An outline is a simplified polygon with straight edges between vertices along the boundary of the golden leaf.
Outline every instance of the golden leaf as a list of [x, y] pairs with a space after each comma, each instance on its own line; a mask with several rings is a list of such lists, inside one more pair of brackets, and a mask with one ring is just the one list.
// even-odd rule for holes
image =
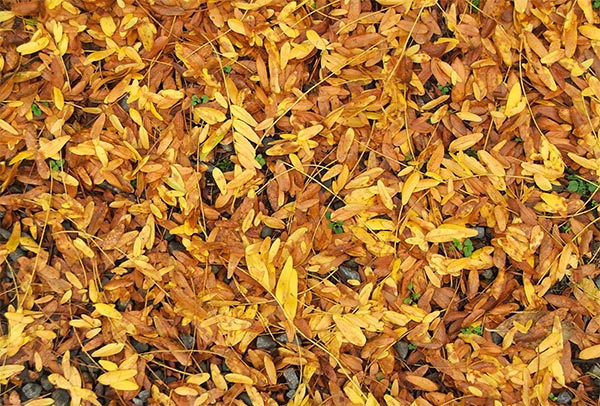
[[65, 135], [66, 136], [61, 136], [54, 139], [46, 142], [46, 140], [42, 138], [39, 139], [40, 145], [40, 149], [45, 160], [46, 159], [51, 158], [56, 156], [59, 152], [66, 144], [70, 140], [71, 136]]
[[600, 40], [600, 30], [597, 26], [591, 25], [582, 25], [578, 28], [580, 33], [584, 36], [588, 38], [596, 41]]
[[519, 113], [524, 110], [526, 104], [524, 100], [522, 100], [522, 92], [520, 83], [517, 80], [512, 86], [509, 92], [505, 108], [505, 114], [507, 117], [511, 117]]
[[251, 378], [247, 376], [241, 374], [235, 373], [229, 373], [225, 375], [224, 376], [225, 380], [232, 383], [237, 383], [251, 385], [255, 384], [254, 380]]
[[286, 316], [289, 320], [293, 320], [296, 314], [298, 303], [298, 275], [293, 266], [293, 261], [290, 255], [286, 260], [276, 287], [275, 296], [282, 307]]
[[35, 53], [40, 51], [44, 49], [49, 45], [50, 41], [48, 37], [41, 37], [36, 40], [25, 43], [17, 47], [16, 50], [22, 55], [27, 55]]
[[583, 360], [587, 360], [591, 359], [600, 358], [600, 344], [596, 345], [595, 345], [585, 348], [580, 351], [578, 358]]
[[223, 112], [215, 108], [209, 107], [196, 106], [193, 110], [194, 117], [194, 121], [197, 122], [203, 121], [211, 125], [217, 124], [217, 123], [225, 121], [227, 117]]
[[414, 170], [408, 177], [402, 188], [401, 197], [402, 195], [402, 205], [406, 205], [409, 201], [411, 197], [421, 178], [421, 175], [419, 171]]
[[350, 343], [360, 347], [364, 346], [366, 343], [366, 337], [359, 326], [350, 321], [343, 315], [334, 314], [332, 317], [338, 329], [344, 338]]
[[95, 310], [101, 315], [109, 318], [118, 320], [122, 319], [122, 316], [120, 312], [115, 309], [114, 305], [112, 305], [101, 303], [96, 303], [95, 305], [94, 303]]
[[116, 25], [112, 17], [110, 16], [105, 16], [100, 18], [100, 25], [103, 32], [107, 37], [112, 37], [116, 30]]
[[437, 228], [428, 232], [425, 237], [426, 241], [434, 243], [452, 242], [454, 239], [461, 240], [477, 236], [478, 233], [477, 230], [458, 225], [452, 224], [442, 224]]
[[114, 355], [120, 353], [123, 349], [125, 345], [122, 343], [109, 343], [98, 349], [94, 351], [91, 355], [94, 357], [106, 357]]

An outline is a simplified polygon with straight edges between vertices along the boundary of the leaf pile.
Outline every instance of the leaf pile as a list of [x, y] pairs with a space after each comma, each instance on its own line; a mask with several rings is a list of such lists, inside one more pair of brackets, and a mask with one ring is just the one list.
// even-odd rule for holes
[[[354, 0], [330, 1], [75, 0], [1, 1], [0, 6], [0, 240], [2, 321], [0, 383], [6, 404], [51, 405], [58, 390], [68, 393], [71, 404], [226, 405], [509, 405], [592, 404], [599, 395], [600, 322], [598, 195], [600, 176], [600, 35], [598, 5], [589, 0], [543, 1]], [[27, 399], [22, 385], [40, 381], [44, 390]]]

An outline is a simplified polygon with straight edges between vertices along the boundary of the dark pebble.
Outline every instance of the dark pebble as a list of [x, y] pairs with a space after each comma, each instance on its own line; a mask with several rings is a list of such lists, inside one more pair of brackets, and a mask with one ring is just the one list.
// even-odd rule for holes
[[497, 345], [501, 345], [503, 341], [503, 337], [499, 334], [495, 332], [493, 332], [491, 333], [492, 341]]
[[394, 344], [394, 348], [398, 354], [400, 358], [404, 359], [408, 356], [409, 350], [409, 346], [407, 342], [403, 341], [398, 341]]
[[246, 392], [242, 392], [238, 397], [238, 399], [243, 401], [245, 405], [251, 406], [253, 405], [252, 401]]
[[352, 268], [342, 265], [338, 267], [338, 273], [341, 280], [345, 283], [346, 283], [350, 280], [356, 280], [360, 282], [361, 281], [360, 274], [358, 271]]
[[487, 228], [483, 227], [478, 226], [474, 228], [477, 232], [478, 233], [477, 236], [473, 237], [475, 239], [482, 239], [485, 237], [486, 229]]
[[55, 406], [69, 406], [70, 404], [70, 395], [67, 390], [61, 389], [57, 389], [52, 393], [51, 397], [54, 401]]
[[[283, 333], [285, 334], [281, 334], [275, 337], [277, 341], [286, 344], [288, 343], [287, 334]], [[291, 344], [295, 345], [302, 346], [302, 341], [298, 335], [295, 335], [293, 340]]]
[[298, 388], [299, 384], [299, 380], [298, 376], [296, 372], [293, 368], [286, 368], [283, 373], [283, 376], [286, 381], [287, 385], [289, 389], [294, 391]]
[[573, 398], [572, 394], [568, 391], [561, 391], [556, 397], [556, 402], [560, 404], [570, 404]]
[[44, 375], [43, 375], [40, 380], [41, 385], [43, 389], [43, 390], [48, 391], [52, 390], [54, 387], [54, 385], [53, 384], [49, 382], [48, 376]]
[[168, 245], [169, 252], [172, 253], [175, 251], [185, 251], [185, 246], [180, 242], [176, 240], [172, 240], [174, 241], [170, 241]]
[[270, 336], [266, 335], [262, 336], [260, 336], [256, 339], [256, 343], [257, 349], [269, 351], [273, 350], [278, 347], [278, 345], [276, 341]]
[[38, 397], [39, 397], [42, 392], [42, 387], [40, 384], [31, 382], [26, 384], [22, 387], [22, 392], [23, 396], [27, 399], [34, 399]]
[[144, 402], [146, 402], [149, 398], [151, 393], [150, 390], [146, 389], [141, 391], [140, 391], [137, 396], [140, 399]]
[[193, 349], [195, 344], [195, 340], [193, 336], [186, 334], [180, 334], [179, 337], [181, 341], [185, 348], [189, 350]]
[[489, 269], [485, 269], [481, 274], [481, 276], [484, 280], [488, 281], [492, 281], [490, 280], [494, 279], [494, 272], [492, 268], [487, 268]]
[[265, 238], [271, 236], [273, 232], [273, 229], [267, 226], [264, 226], [261, 231], [260, 233], [260, 237], [264, 239]]
[[599, 290], [600, 288], [600, 275], [598, 276], [594, 279], [594, 281], [595, 283]]
[[139, 353], [144, 353], [149, 351], [149, 345], [145, 343], [140, 342], [133, 338], [131, 338], [131, 343], [136, 351]]

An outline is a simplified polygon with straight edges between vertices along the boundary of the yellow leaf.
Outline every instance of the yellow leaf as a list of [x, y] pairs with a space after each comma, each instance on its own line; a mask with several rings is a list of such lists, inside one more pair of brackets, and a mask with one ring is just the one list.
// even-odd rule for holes
[[94, 351], [91, 355], [94, 357], [106, 357], [114, 355], [120, 353], [123, 349], [125, 345], [123, 344], [125, 343], [110, 343]]
[[316, 31], [312, 30], [307, 30], [306, 33], [307, 40], [316, 48], [320, 50], [326, 50], [328, 43], [328, 41], [320, 37], [318, 33]]
[[98, 377], [98, 382], [104, 385], [108, 385], [112, 386], [116, 383], [127, 380], [136, 376], [139, 372], [135, 369], [119, 369], [107, 372], [106, 372]]
[[600, 28], [597, 27], [592, 25], [583, 25], [579, 26], [579, 32], [584, 36], [590, 39], [595, 40], [600, 40]]
[[49, 37], [41, 37], [36, 40], [25, 43], [17, 47], [16, 50], [22, 55], [27, 55], [35, 53], [40, 51], [47, 47], [50, 42]]
[[7, 242], [5, 247], [9, 254], [16, 250], [20, 243], [21, 233], [21, 224], [18, 220], [14, 225], [10, 236]]
[[410, 374], [407, 374], [406, 377], [407, 381], [416, 386], [418, 389], [430, 392], [438, 390], [438, 385], [434, 382], [424, 377], [419, 376]]
[[117, 390], [128, 391], [134, 391], [138, 389], [139, 389], [139, 387], [136, 382], [135, 382], [131, 380], [124, 380], [120, 381], [117, 381], [109, 385], [113, 388]]
[[19, 132], [11, 125], [2, 119], [0, 119], [0, 129], [4, 130], [8, 132], [13, 135], [19, 135]]
[[276, 287], [275, 295], [289, 320], [293, 320], [296, 314], [298, 302], [298, 276], [296, 271], [293, 266], [293, 261], [290, 255], [286, 260]]
[[255, 127], [258, 125], [257, 121], [252, 117], [250, 113], [243, 108], [243, 107], [235, 105], [231, 105], [230, 108], [231, 113], [233, 117], [237, 118], [243, 121], [249, 125]]
[[195, 385], [201, 385], [206, 382], [210, 379], [210, 374], [205, 372], [203, 373], [195, 374], [188, 377], [186, 380], [187, 383]]
[[392, 198], [388, 190], [380, 179], [378, 179], [377, 182], [377, 187], [378, 195], [381, 200], [381, 201], [385, 207], [389, 210], [393, 210], [395, 206], [393, 202]]
[[100, 315], [113, 319], [120, 320], [122, 317], [121, 313], [114, 308], [114, 305], [105, 304], [103, 303], [96, 303], [98, 304], [94, 304], [95, 309]]
[[465, 111], [461, 111], [456, 113], [456, 114], [461, 120], [465, 121], [480, 122], [483, 120], [482, 117], [476, 114], [469, 112]]
[[110, 16], [106, 16], [101, 18], [100, 19], [100, 24], [103, 32], [107, 37], [111, 37], [115, 32], [116, 30], [116, 25], [112, 17]]
[[4, 11], [0, 11], [0, 23], [11, 20], [12, 19], [15, 17], [15, 13], [11, 11], [3, 10]]
[[157, 31], [154, 25], [148, 22], [141, 24], [137, 27], [138, 36], [140, 39], [145, 50], [149, 51], [153, 48], [154, 44], [155, 38]]
[[106, 49], [90, 53], [86, 58], [88, 62], [93, 63], [104, 59], [113, 54], [117, 50], [114, 48], [109, 48], [111, 49]]
[[594, 345], [590, 347], [588, 347], [580, 351], [578, 359], [587, 360], [591, 359], [600, 358], [600, 344], [596, 345]]
[[350, 321], [342, 315], [334, 314], [332, 317], [337, 327], [341, 333], [344, 338], [349, 342], [357, 346], [362, 347], [366, 344], [366, 338], [360, 327]]
[[87, 245], [82, 239], [78, 238], [77, 237], [74, 241], [73, 239], [73, 244], [85, 257], [90, 258], [94, 258], [95, 254], [93, 250], [89, 247]]
[[218, 167], [214, 167], [213, 170], [212, 175], [215, 182], [221, 193], [221, 194], [225, 195], [226, 194], [226, 190], [227, 182], [223, 173]]
[[0, 368], [0, 384], [6, 385], [7, 384], [10, 377], [19, 373], [24, 370], [24, 366], [22, 365], [1, 365]]
[[201, 107], [196, 106], [193, 110], [194, 116], [194, 122], [204, 121], [207, 123], [212, 125], [220, 122], [224, 122], [227, 118], [225, 114], [221, 111], [211, 107], [205, 107], [199, 106]]
[[225, 375], [224, 376], [225, 380], [232, 383], [238, 383], [252, 385], [255, 383], [252, 378], [249, 377], [241, 374], [235, 373], [230, 373]]
[[480, 141], [483, 137], [483, 133], [473, 133], [458, 138], [452, 141], [449, 146], [449, 152], [455, 153], [459, 151], [464, 151], [472, 147]]
[[411, 196], [414, 191], [420, 180], [420, 172], [414, 170], [409, 176], [403, 186], [401, 195], [402, 197], [402, 205], [406, 205], [410, 200]]
[[525, 107], [525, 103], [522, 99], [521, 85], [517, 80], [511, 88], [508, 96], [505, 108], [505, 114], [507, 117], [511, 117], [521, 112]]
[[227, 21], [228, 27], [235, 33], [247, 36], [247, 31], [244, 23], [238, 19], [234, 18], [232, 18]]
[[25, 406], [49, 406], [54, 405], [54, 400], [51, 398], [37, 398], [39, 399], [35, 399], [23, 404]]
[[64, 107], [64, 97], [60, 89], [56, 87], [53, 87], [53, 101], [58, 110], [62, 111]]
[[44, 158], [47, 159], [55, 156], [64, 146], [70, 139], [71, 137], [67, 135], [61, 136], [45, 143], [46, 139], [40, 138], [40, 149]]
[[451, 224], [442, 224], [437, 228], [428, 232], [425, 237], [428, 242], [437, 243], [450, 242], [455, 239], [460, 240], [477, 236], [478, 232], [476, 230], [468, 228], [463, 226]]

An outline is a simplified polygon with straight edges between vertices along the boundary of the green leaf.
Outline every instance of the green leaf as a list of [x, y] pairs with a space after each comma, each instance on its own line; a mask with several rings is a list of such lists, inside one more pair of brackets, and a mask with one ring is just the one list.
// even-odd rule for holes
[[569, 182], [567, 188], [568, 191], [572, 193], [577, 193], [579, 189], [579, 182], [576, 180], [572, 180], [570, 181]]
[[255, 159], [261, 166], [261, 167], [265, 165], [266, 163], [266, 161], [262, 154], [258, 154], [255, 158]]
[[463, 244], [463, 248], [462, 251], [465, 257], [470, 257], [474, 250], [474, 248], [473, 244], [470, 238], [467, 238]]
[[31, 110], [34, 115], [34, 116], [39, 117], [41, 116], [43, 112], [42, 111], [39, 106], [35, 103], [33, 103], [31, 107]]
[[223, 66], [223, 71], [224, 73], [228, 74], [232, 71], [232, 67], [228, 65], [224, 67]]

